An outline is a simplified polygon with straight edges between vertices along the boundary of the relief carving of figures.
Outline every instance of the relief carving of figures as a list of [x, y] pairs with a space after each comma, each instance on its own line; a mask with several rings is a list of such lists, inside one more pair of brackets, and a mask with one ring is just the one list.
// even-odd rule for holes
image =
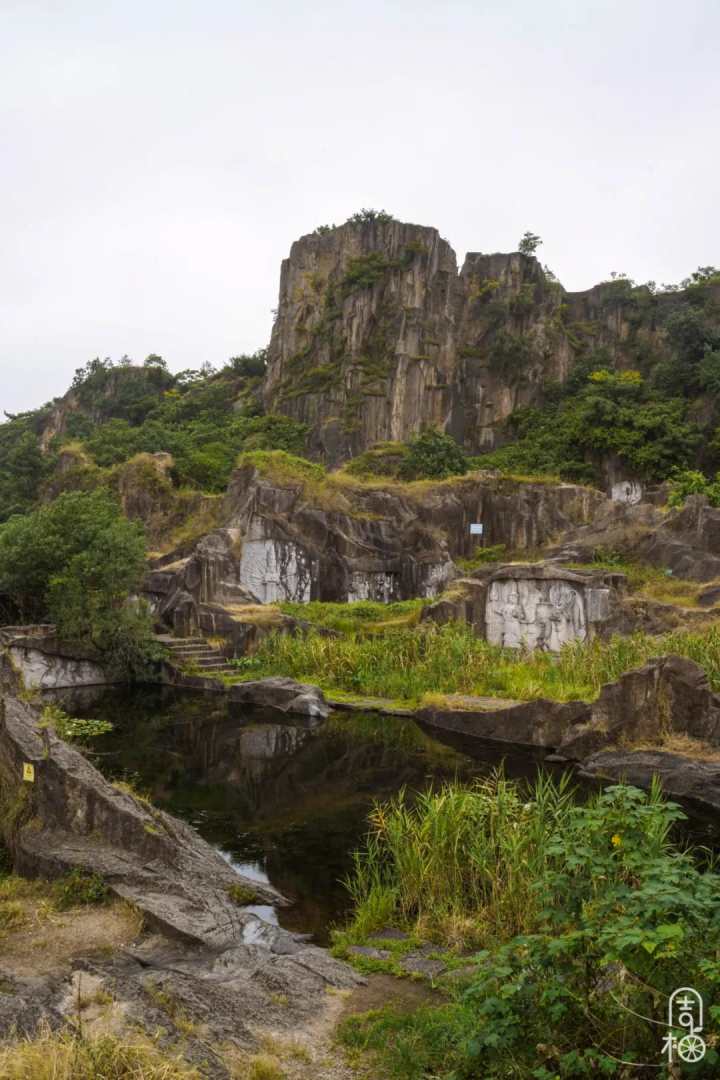
[[512, 648], [542, 649], [557, 652], [568, 642], [585, 639], [587, 635], [583, 597], [577, 588], [565, 581], [521, 580], [492, 581], [489, 591], [486, 609], [486, 634], [488, 642]]

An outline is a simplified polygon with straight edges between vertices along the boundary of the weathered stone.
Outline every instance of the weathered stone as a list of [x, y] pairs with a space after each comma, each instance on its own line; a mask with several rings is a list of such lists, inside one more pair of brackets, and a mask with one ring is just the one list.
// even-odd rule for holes
[[720, 763], [694, 760], [686, 756], [661, 750], [604, 750], [590, 756], [583, 764], [580, 775], [593, 779], [623, 781], [648, 789], [654, 776], [660, 779], [665, 797], [687, 799], [703, 809], [720, 810]]
[[387, 950], [369, 946], [350, 945], [347, 950], [350, 955], [368, 959], [385, 960], [389, 959], [392, 954]]
[[558, 745], [561, 753], [570, 759], [583, 760], [602, 748], [624, 742], [660, 742], [663, 736], [675, 732], [711, 744], [720, 744], [720, 697], [711, 691], [704, 670], [691, 660], [671, 655], [651, 662], [638, 669], [626, 673], [613, 683], [606, 684], [590, 707], [586, 721], [568, 732]]
[[[115, 893], [135, 903], [155, 924], [172, 933], [220, 947], [243, 940], [249, 924], [259, 921], [240, 910], [227, 891], [240, 881], [270, 903], [287, 903], [271, 886], [241, 878], [190, 826], [111, 786], [82, 755], [49, 731], [40, 729], [38, 716], [30, 707], [7, 695], [0, 724], [0, 794], [3, 800], [19, 807], [13, 819], [4, 818], [5, 838], [20, 873], [54, 877], [77, 866], [103, 876]], [[23, 783], [23, 763], [34, 765], [35, 783]]]
[[589, 717], [589, 704], [582, 702], [554, 702], [543, 699], [521, 702], [498, 698], [481, 698], [459, 695], [447, 695], [448, 708], [428, 707], [417, 711], [418, 719], [429, 727], [454, 732], [488, 741], [537, 748], [556, 748], [576, 725], [586, 723]]
[[[468, 254], [459, 274], [454, 251], [435, 229], [393, 221], [373, 221], [362, 224], [350, 223], [320, 235], [305, 236], [295, 243], [282, 266], [277, 318], [270, 343], [268, 373], [263, 392], [268, 409], [285, 413], [311, 424], [313, 448], [333, 463], [384, 440], [404, 440], [424, 426], [444, 426], [474, 451], [493, 446], [501, 437], [501, 422], [517, 407], [539, 400], [543, 379], [563, 380], [570, 366], [573, 352], [557, 315], [564, 291], [548, 282], [536, 258], [518, 254]], [[503, 359], [509, 347], [521, 354], [521, 370], [509, 373]], [[368, 265], [374, 282], [354, 285], [352, 271]]]
[[273, 677], [236, 684], [229, 689], [229, 699], [231, 704], [257, 707], [274, 710], [284, 713], [303, 715], [320, 719], [326, 719], [330, 710], [321, 690], [316, 686], [299, 683], [293, 679], [284, 677]]
[[58, 640], [53, 625], [30, 627], [3, 627], [0, 631], [0, 645], [25, 689], [55, 689], [67, 687], [103, 685], [113, 682], [112, 678], [100, 663], [97, 653], [72, 647]]
[[621, 599], [624, 588], [624, 575], [569, 571], [553, 563], [501, 565], [480, 571], [474, 578], [466, 578], [455, 581], [449, 595], [423, 610], [422, 617], [441, 623], [456, 619], [470, 623], [478, 634], [493, 644], [513, 648], [543, 649], [558, 652], [565, 643], [585, 640], [597, 634], [617, 630], [622, 611]]
[[180, 635], [218, 632], [234, 642], [236, 654], [252, 649], [254, 640], [271, 629], [292, 632], [296, 624], [286, 618], [270, 628], [258, 623], [255, 631], [243, 629], [243, 616], [232, 612], [243, 604], [280, 600], [347, 601], [357, 599], [389, 601], [424, 595], [429, 599], [440, 593], [455, 576], [454, 560], [472, 554], [476, 541], [468, 533], [471, 521], [485, 522], [485, 542], [520, 549], [540, 546], [554, 535], [588, 521], [606, 500], [601, 493], [575, 486], [519, 483], [481, 474], [418, 489], [351, 486], [332, 490], [332, 497], [306, 491], [302, 479], [274, 481], [249, 464], [233, 474], [222, 512], [223, 526], [202, 540], [189, 557], [160, 559], [146, 579], [145, 591], [157, 614]]

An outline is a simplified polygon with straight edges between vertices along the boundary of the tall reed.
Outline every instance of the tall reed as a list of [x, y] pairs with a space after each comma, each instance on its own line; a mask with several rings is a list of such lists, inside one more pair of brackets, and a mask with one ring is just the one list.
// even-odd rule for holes
[[366, 937], [387, 922], [396, 922], [449, 943], [473, 944], [532, 930], [538, 917], [537, 883], [544, 877], [550, 857], [548, 847], [552, 834], [567, 818], [574, 802], [567, 776], [557, 781], [541, 773], [528, 791], [498, 771], [467, 786], [451, 783], [411, 798], [404, 789], [390, 802], [376, 806], [370, 817], [370, 831], [365, 847], [354, 855], [354, 870], [346, 883], [357, 909], [350, 937]]

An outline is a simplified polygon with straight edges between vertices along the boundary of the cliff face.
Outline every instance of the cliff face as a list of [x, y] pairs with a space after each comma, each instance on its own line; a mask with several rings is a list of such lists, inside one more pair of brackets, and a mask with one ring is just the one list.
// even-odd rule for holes
[[306, 236], [295, 243], [282, 266], [278, 312], [270, 343], [264, 393], [266, 408], [311, 424], [314, 451], [335, 464], [382, 440], [405, 440], [428, 424], [448, 430], [471, 451], [492, 447], [498, 440], [498, 426], [517, 406], [537, 400], [542, 380], [565, 378], [572, 352], [562, 322], [560, 285], [548, 281], [536, 259], [522, 255], [468, 255], [459, 274], [455, 252], [434, 228], [377, 219]]

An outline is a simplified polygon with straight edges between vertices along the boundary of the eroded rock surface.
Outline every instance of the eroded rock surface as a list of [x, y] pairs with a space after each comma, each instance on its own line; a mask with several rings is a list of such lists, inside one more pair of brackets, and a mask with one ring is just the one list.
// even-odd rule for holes
[[236, 684], [229, 689], [229, 700], [232, 705], [249, 705], [284, 713], [301, 715], [318, 719], [325, 719], [329, 715], [330, 709], [321, 690], [317, 686], [300, 683], [293, 679], [284, 677], [273, 677]]
[[623, 574], [565, 569], [553, 563], [518, 564], [514, 563], [485, 568], [470, 577], [456, 580], [449, 594], [423, 610], [422, 619], [442, 623], [457, 619], [470, 623], [478, 634], [494, 645], [559, 652], [565, 644], [585, 641], [599, 634], [608, 634], [633, 623], [632, 613], [624, 606], [625, 580]]
[[[159, 616], [181, 633], [206, 632], [223, 621], [219, 607], [229, 616], [249, 603], [320, 600], [342, 602], [363, 599], [390, 601], [415, 597], [435, 597], [456, 576], [455, 559], [472, 555], [477, 541], [470, 533], [470, 523], [484, 522], [484, 543], [520, 550], [542, 546], [558, 534], [588, 522], [607, 501], [601, 492], [570, 484], [549, 485], [517, 482], [478, 473], [451, 482], [413, 487], [376, 487], [328, 482], [320, 492], [307, 488], [301, 479], [274, 480], [249, 463], [234, 472], [223, 507], [221, 527], [201, 540], [190, 555], [157, 561], [144, 586]], [[241, 613], [232, 634], [240, 642], [243, 638]], [[250, 641], [269, 628], [255, 623], [256, 630], [246, 632]], [[289, 620], [282, 628], [292, 630]]]

